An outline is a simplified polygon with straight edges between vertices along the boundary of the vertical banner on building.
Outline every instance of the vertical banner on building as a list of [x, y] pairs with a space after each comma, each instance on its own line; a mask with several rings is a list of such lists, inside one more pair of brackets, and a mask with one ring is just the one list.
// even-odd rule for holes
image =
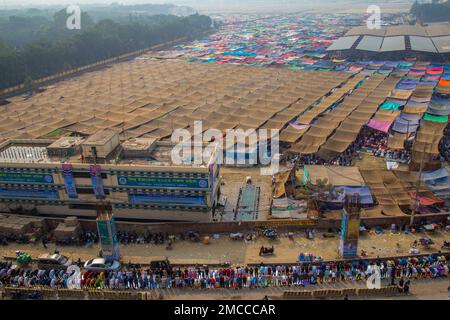
[[66, 190], [67, 194], [68, 194], [69, 198], [76, 198], [78, 197], [76, 189], [76, 187], [73, 174], [73, 168], [72, 164], [68, 164], [64, 163], [63, 165], [62, 163], [62, 173]]
[[211, 187], [210, 194], [210, 206], [213, 207], [214, 203], [215, 192], [214, 188], [215, 190], [214, 168], [215, 164], [214, 163], [209, 165], [209, 171], [210, 189]]
[[90, 167], [90, 171], [92, 186], [93, 189], [97, 199], [101, 199], [104, 198], [104, 191], [102, 181], [101, 173], [101, 169], [100, 165], [91, 165]]
[[357, 256], [358, 242], [359, 238], [360, 218], [359, 213], [348, 213], [344, 208], [342, 212], [341, 231], [340, 246], [339, 250], [342, 257], [347, 258], [352, 258]]
[[118, 241], [117, 240], [116, 230], [114, 217], [113, 216], [109, 219], [97, 219], [97, 226], [102, 254], [103, 258], [110, 260], [119, 260], [120, 257]]
[[121, 259], [120, 258], [119, 248], [119, 244], [118, 242], [116, 228], [114, 216], [112, 216], [110, 222], [110, 226], [112, 241], [113, 257], [117, 260]]

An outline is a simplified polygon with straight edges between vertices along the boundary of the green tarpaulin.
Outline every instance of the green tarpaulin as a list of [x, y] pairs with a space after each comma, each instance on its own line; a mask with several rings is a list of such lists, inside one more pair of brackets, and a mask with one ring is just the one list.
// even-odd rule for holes
[[426, 113], [423, 118], [425, 120], [433, 122], [443, 123], [447, 123], [448, 121], [448, 116], [443, 116], [433, 115]]
[[380, 107], [381, 110], [387, 110], [398, 111], [400, 106], [400, 104], [393, 102], [384, 102]]
[[311, 182], [311, 179], [309, 173], [306, 168], [307, 167], [304, 167], [303, 172], [303, 184], [306, 185], [310, 180]]

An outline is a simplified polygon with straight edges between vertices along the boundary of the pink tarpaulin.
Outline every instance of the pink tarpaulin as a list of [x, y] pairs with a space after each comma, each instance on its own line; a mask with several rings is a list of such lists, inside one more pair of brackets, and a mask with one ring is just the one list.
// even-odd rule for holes
[[393, 121], [383, 121], [375, 120], [371, 119], [367, 125], [372, 128], [376, 130], [381, 131], [387, 133], [391, 125], [392, 125]]
[[290, 123], [290, 125], [294, 128], [298, 130], [303, 130], [308, 128], [310, 127], [309, 123], [308, 125], [306, 125], [295, 123]]

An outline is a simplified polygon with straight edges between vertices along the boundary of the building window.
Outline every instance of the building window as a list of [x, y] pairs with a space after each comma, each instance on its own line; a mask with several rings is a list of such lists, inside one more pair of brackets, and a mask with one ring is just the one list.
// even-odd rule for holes
[[69, 209], [89, 210], [96, 210], [96, 204], [69, 204]]
[[[91, 178], [91, 176], [89, 172], [78, 172], [74, 171], [73, 174], [74, 177], [77, 178]], [[103, 179], [107, 179], [107, 174], [102, 172], [101, 174], [102, 178]]]
[[[76, 190], [78, 194], [90, 194], [95, 195], [93, 188], [89, 187], [85, 188], [77, 188]], [[104, 191], [105, 195], [109, 195], [110, 193], [109, 189], [104, 189]]]

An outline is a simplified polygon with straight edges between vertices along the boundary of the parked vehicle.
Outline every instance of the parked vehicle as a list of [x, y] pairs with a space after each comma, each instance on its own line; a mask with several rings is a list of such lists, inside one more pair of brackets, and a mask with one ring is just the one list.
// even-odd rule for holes
[[27, 253], [19, 251], [16, 251], [16, 262], [22, 267], [24, 267], [28, 265], [31, 261], [32, 260], [30, 255]]
[[169, 269], [170, 265], [170, 262], [167, 257], [163, 256], [158, 256], [160, 257], [153, 257], [153, 260], [150, 261], [150, 268], [153, 269], [165, 269], [165, 270]]
[[61, 270], [62, 269], [66, 270], [71, 264], [72, 266], [72, 260], [67, 257], [60, 254], [55, 253], [51, 254], [47, 254], [43, 254], [39, 256], [37, 260], [38, 268], [46, 270], [47, 269], [57, 269]]
[[84, 265], [84, 269], [88, 271], [118, 271], [121, 267], [121, 266], [120, 262], [115, 260], [113, 261], [107, 261], [106, 259], [102, 258], [97, 258], [86, 261]]
[[266, 228], [263, 232], [263, 233], [266, 238], [272, 239], [272, 240], [277, 238], [278, 235], [277, 234], [276, 230], [271, 228]]

